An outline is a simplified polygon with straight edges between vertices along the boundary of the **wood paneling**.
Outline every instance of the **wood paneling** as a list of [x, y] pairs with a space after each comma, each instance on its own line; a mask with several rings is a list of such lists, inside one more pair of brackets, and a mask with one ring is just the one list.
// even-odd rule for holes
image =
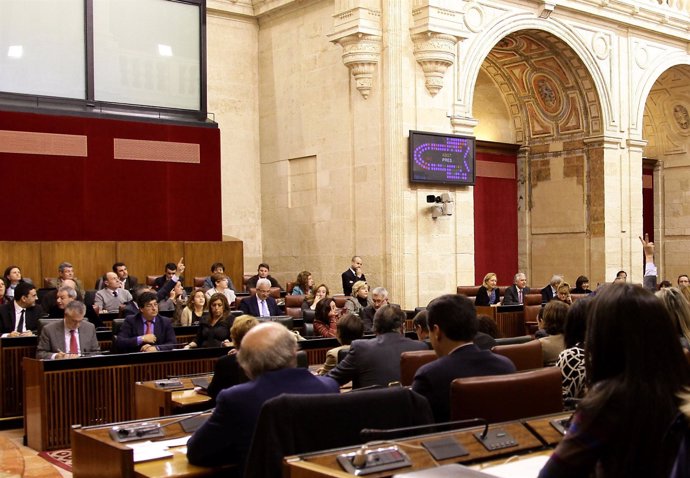
[[9, 265], [16, 265], [20, 267], [24, 276], [31, 278], [37, 287], [43, 287], [43, 277], [56, 277], [58, 266], [61, 262], [71, 262], [75, 269], [75, 274], [82, 282], [85, 289], [91, 289], [102, 274], [112, 270], [112, 265], [116, 262], [126, 262], [130, 274], [137, 277], [140, 283], [145, 283], [146, 275], [163, 275], [164, 265], [169, 262], [177, 263], [181, 257], [185, 258], [185, 286], [193, 286], [193, 277], [210, 275], [210, 265], [215, 262], [222, 262], [226, 267], [226, 273], [230, 276], [237, 287], [241, 287], [243, 275], [243, 244], [240, 240], [218, 242], [156, 242], [72, 241], [24, 242], [4, 241], [0, 242], [0, 273]]

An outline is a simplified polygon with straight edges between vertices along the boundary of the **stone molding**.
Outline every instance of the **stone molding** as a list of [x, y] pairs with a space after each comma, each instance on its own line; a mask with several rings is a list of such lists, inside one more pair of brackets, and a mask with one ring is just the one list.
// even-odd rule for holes
[[443, 86], [445, 71], [454, 64], [456, 55], [455, 53], [458, 37], [446, 34], [427, 31], [428, 32], [416, 34], [412, 36], [414, 47], [413, 52], [416, 60], [422, 68], [425, 76], [425, 85], [431, 96], [435, 96]]

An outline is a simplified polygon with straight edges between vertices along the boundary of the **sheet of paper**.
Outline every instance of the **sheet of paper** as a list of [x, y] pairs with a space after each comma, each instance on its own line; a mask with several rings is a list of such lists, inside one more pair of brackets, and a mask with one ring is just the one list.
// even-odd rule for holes
[[505, 478], [513, 478], [517, 477], [524, 478], [536, 478], [543, 467], [549, 459], [549, 455], [541, 455], [522, 459], [517, 459], [512, 462], [483, 468], [480, 470], [484, 473], [498, 477]]
[[144, 442], [126, 445], [133, 449], [133, 462], [136, 463], [146, 461], [171, 457], [172, 453], [164, 446], [159, 444], [163, 442], [155, 442], [148, 441]]

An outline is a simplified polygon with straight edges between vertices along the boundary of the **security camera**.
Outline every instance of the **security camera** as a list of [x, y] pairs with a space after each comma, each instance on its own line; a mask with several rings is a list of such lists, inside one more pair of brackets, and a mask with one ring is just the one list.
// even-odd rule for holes
[[431, 207], [432, 218], [435, 219], [443, 215], [443, 206], [441, 205], [436, 205]]
[[444, 202], [442, 206], [442, 211], [444, 216], [445, 215], [450, 216], [454, 214], [455, 205], [454, 202], [450, 201], [451, 202]]

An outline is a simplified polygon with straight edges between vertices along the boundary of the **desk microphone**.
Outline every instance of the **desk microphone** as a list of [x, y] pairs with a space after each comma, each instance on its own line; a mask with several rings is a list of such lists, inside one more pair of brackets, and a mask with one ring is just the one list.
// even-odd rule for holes
[[112, 438], [117, 441], [120, 442], [132, 441], [146, 437], [158, 437], [163, 436], [163, 429], [177, 423], [179, 423], [189, 419], [192, 419], [200, 415], [205, 414], [213, 410], [211, 409], [188, 414], [180, 418], [173, 420], [161, 425], [160, 423], [144, 422], [139, 425], [124, 427], [113, 427], [110, 433]]

